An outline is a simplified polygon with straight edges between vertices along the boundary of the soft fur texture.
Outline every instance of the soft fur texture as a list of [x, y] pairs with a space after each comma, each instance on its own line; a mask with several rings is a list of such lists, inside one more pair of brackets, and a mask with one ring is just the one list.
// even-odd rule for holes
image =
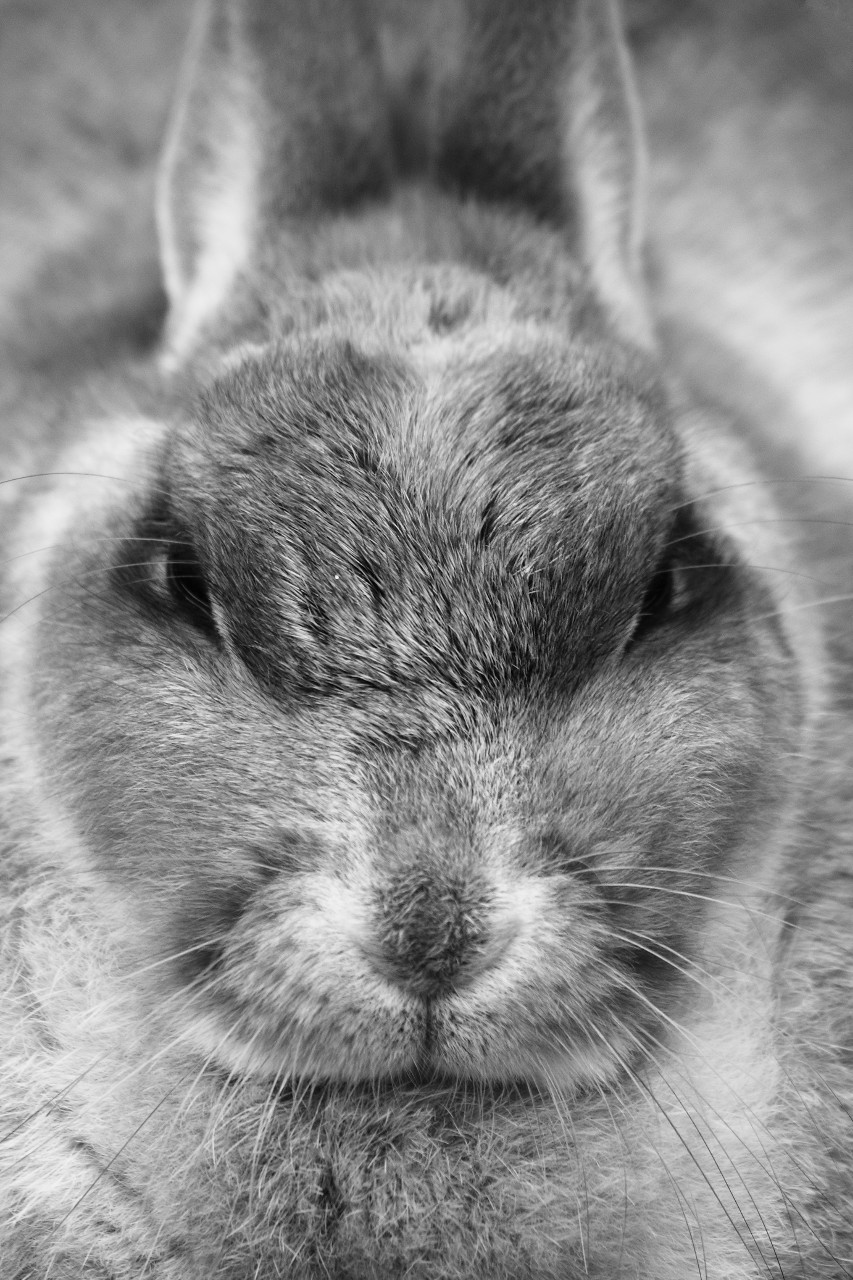
[[[853, 252], [840, 256], [853, 172], [843, 164], [853, 97], [844, 84], [843, 27], [752, 0], [736, 16], [712, 4], [632, 3], [625, 14], [651, 130], [650, 183], [622, 19], [608, 0], [387, 0], [212, 0], [196, 10], [150, 5], [164, 55], [112, 58], [75, 124], [43, 86], [77, 84], [90, 39], [113, 49], [119, 21], [91, 0], [59, 57], [58, 7], [6, 2], [18, 57], [45, 68], [30, 89], [51, 147], [65, 128], [99, 181], [75, 192], [53, 156], [0, 213], [22, 246], [2, 304], [6, 456], [2, 657], [4, 864], [0, 1086], [0, 1272], [5, 1280], [271, 1280], [275, 1277], [725, 1280], [853, 1274], [849, 547], [844, 483], [804, 483], [792, 442], [819, 458], [827, 418], [849, 432], [853, 387], [835, 317], [850, 309]], [[153, 230], [136, 211], [132, 242], [113, 232], [120, 207], [136, 207], [167, 85], [178, 82], [155, 198], [165, 299], [153, 278]], [[761, 133], [773, 115], [801, 120], [803, 163], [778, 172]], [[721, 133], [741, 161], [724, 190], [706, 189], [702, 169]], [[784, 196], [803, 216], [787, 230], [763, 212]], [[109, 140], [134, 127], [139, 148], [118, 153]], [[23, 165], [30, 133], [18, 128], [9, 155]], [[807, 64], [787, 98], [784, 71]], [[176, 29], [190, 50], [178, 72]]]

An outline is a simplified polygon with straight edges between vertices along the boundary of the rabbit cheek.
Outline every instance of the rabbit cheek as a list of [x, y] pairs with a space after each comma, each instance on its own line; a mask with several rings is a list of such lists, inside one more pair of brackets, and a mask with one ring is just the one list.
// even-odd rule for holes
[[[42, 598], [50, 602], [50, 624], [39, 627], [28, 660], [38, 749], [48, 777], [65, 784], [68, 840], [53, 856], [76, 856], [124, 901], [124, 928], [147, 954], [179, 957], [169, 969], [182, 979], [194, 976], [238, 906], [282, 860], [280, 831], [296, 808], [254, 757], [259, 749], [267, 762], [281, 757], [282, 725], [264, 708], [261, 716], [253, 689], [223, 657], [168, 620], [154, 619], [114, 582], [102, 548], [115, 548], [117, 537], [105, 522], [87, 544], [71, 544], [52, 564]], [[304, 768], [293, 760], [294, 786], [304, 779]], [[87, 684], [79, 688], [79, 671], [87, 672]], [[270, 794], [277, 796], [277, 811], [267, 803]], [[67, 590], [89, 583], [90, 590]], [[144, 567], [130, 567], [141, 578]]]
[[613, 1080], [637, 1057], [642, 1019], [630, 1001], [634, 984], [609, 958], [606, 935], [598, 921], [595, 906], [588, 915], [578, 901], [577, 886], [568, 882], [560, 886], [529, 885], [530, 896], [540, 900], [536, 925], [520, 939], [504, 966], [431, 1007], [430, 1048], [432, 1060], [453, 1076], [494, 1082], [524, 1080], [559, 1089], [564, 1096]]
[[571, 734], [554, 746], [554, 775], [573, 796], [583, 796], [579, 821], [587, 835], [587, 861], [611, 907], [612, 948], [658, 1000], [678, 986], [702, 939], [714, 947], [717, 935], [707, 917], [731, 914], [746, 928], [752, 927], [747, 907], [759, 905], [762, 883], [780, 851], [791, 798], [797, 791], [796, 754], [800, 744], [799, 695], [789, 661], [776, 643], [753, 643], [747, 624], [732, 624], [728, 636], [718, 629], [710, 649], [704, 636], [603, 689], [590, 686], [575, 702]]
[[226, 939], [215, 969], [206, 982], [202, 1010], [193, 1027], [194, 1037], [232, 1069], [276, 1075], [297, 1075], [315, 1081], [373, 1079], [413, 1069], [426, 1035], [426, 1011], [422, 1003], [384, 981], [369, 958], [370, 906], [358, 887], [335, 874], [320, 871], [280, 878], [252, 897]]

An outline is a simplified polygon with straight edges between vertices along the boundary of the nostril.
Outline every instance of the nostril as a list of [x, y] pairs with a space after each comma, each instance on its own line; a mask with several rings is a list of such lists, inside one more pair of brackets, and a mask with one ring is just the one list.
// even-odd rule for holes
[[488, 922], [488, 898], [469, 883], [450, 883], [421, 874], [401, 876], [377, 895], [377, 965], [388, 978], [422, 995], [431, 996], [466, 984], [485, 967], [494, 962], [499, 947]]

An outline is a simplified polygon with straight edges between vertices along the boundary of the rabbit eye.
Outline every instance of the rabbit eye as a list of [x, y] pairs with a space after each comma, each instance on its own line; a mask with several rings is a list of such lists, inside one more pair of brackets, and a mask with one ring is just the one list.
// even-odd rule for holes
[[651, 632], [664, 624], [677, 608], [684, 592], [681, 571], [673, 562], [666, 562], [659, 566], [651, 578], [644, 597], [637, 614], [630, 642], [635, 643]]
[[640, 620], [644, 619], [651, 624], [661, 620], [669, 613], [675, 594], [675, 571], [673, 565], [666, 565], [656, 571], [649, 585], [639, 613]]
[[164, 564], [165, 585], [174, 604], [200, 629], [211, 632], [215, 629], [210, 595], [200, 566], [191, 545], [173, 540], [167, 546]]

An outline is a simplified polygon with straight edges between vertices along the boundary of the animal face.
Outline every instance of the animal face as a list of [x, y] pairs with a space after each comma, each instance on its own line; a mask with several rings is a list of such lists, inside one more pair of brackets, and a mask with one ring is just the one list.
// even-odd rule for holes
[[[696, 394], [657, 338], [644, 274], [643, 161], [631, 74], [614, 4], [461, 0], [408, 12], [402, 36], [389, 15], [339, 0], [214, 0], [200, 9], [165, 151], [157, 213], [169, 312], [157, 354], [129, 362], [112, 347], [68, 400], [59, 361], [49, 463], [10, 521], [8, 585], [14, 605], [0, 628], [14, 813], [27, 812], [2, 1007], [16, 1085], [1, 1091], [0, 1191], [15, 1207], [0, 1235], [16, 1274], [101, 1271], [112, 1280], [307, 1277], [651, 1277], [680, 1280], [694, 1269], [742, 1280], [766, 1273], [763, 1230], [785, 1275], [803, 1255], [784, 1215], [811, 1213], [799, 1157], [815, 1075], [781, 1045], [776, 1022], [793, 907], [778, 885], [810, 847], [797, 818], [806, 797], [823, 653], [775, 507], [723, 411]], [[821, 1124], [841, 1124], [824, 1088]]]

